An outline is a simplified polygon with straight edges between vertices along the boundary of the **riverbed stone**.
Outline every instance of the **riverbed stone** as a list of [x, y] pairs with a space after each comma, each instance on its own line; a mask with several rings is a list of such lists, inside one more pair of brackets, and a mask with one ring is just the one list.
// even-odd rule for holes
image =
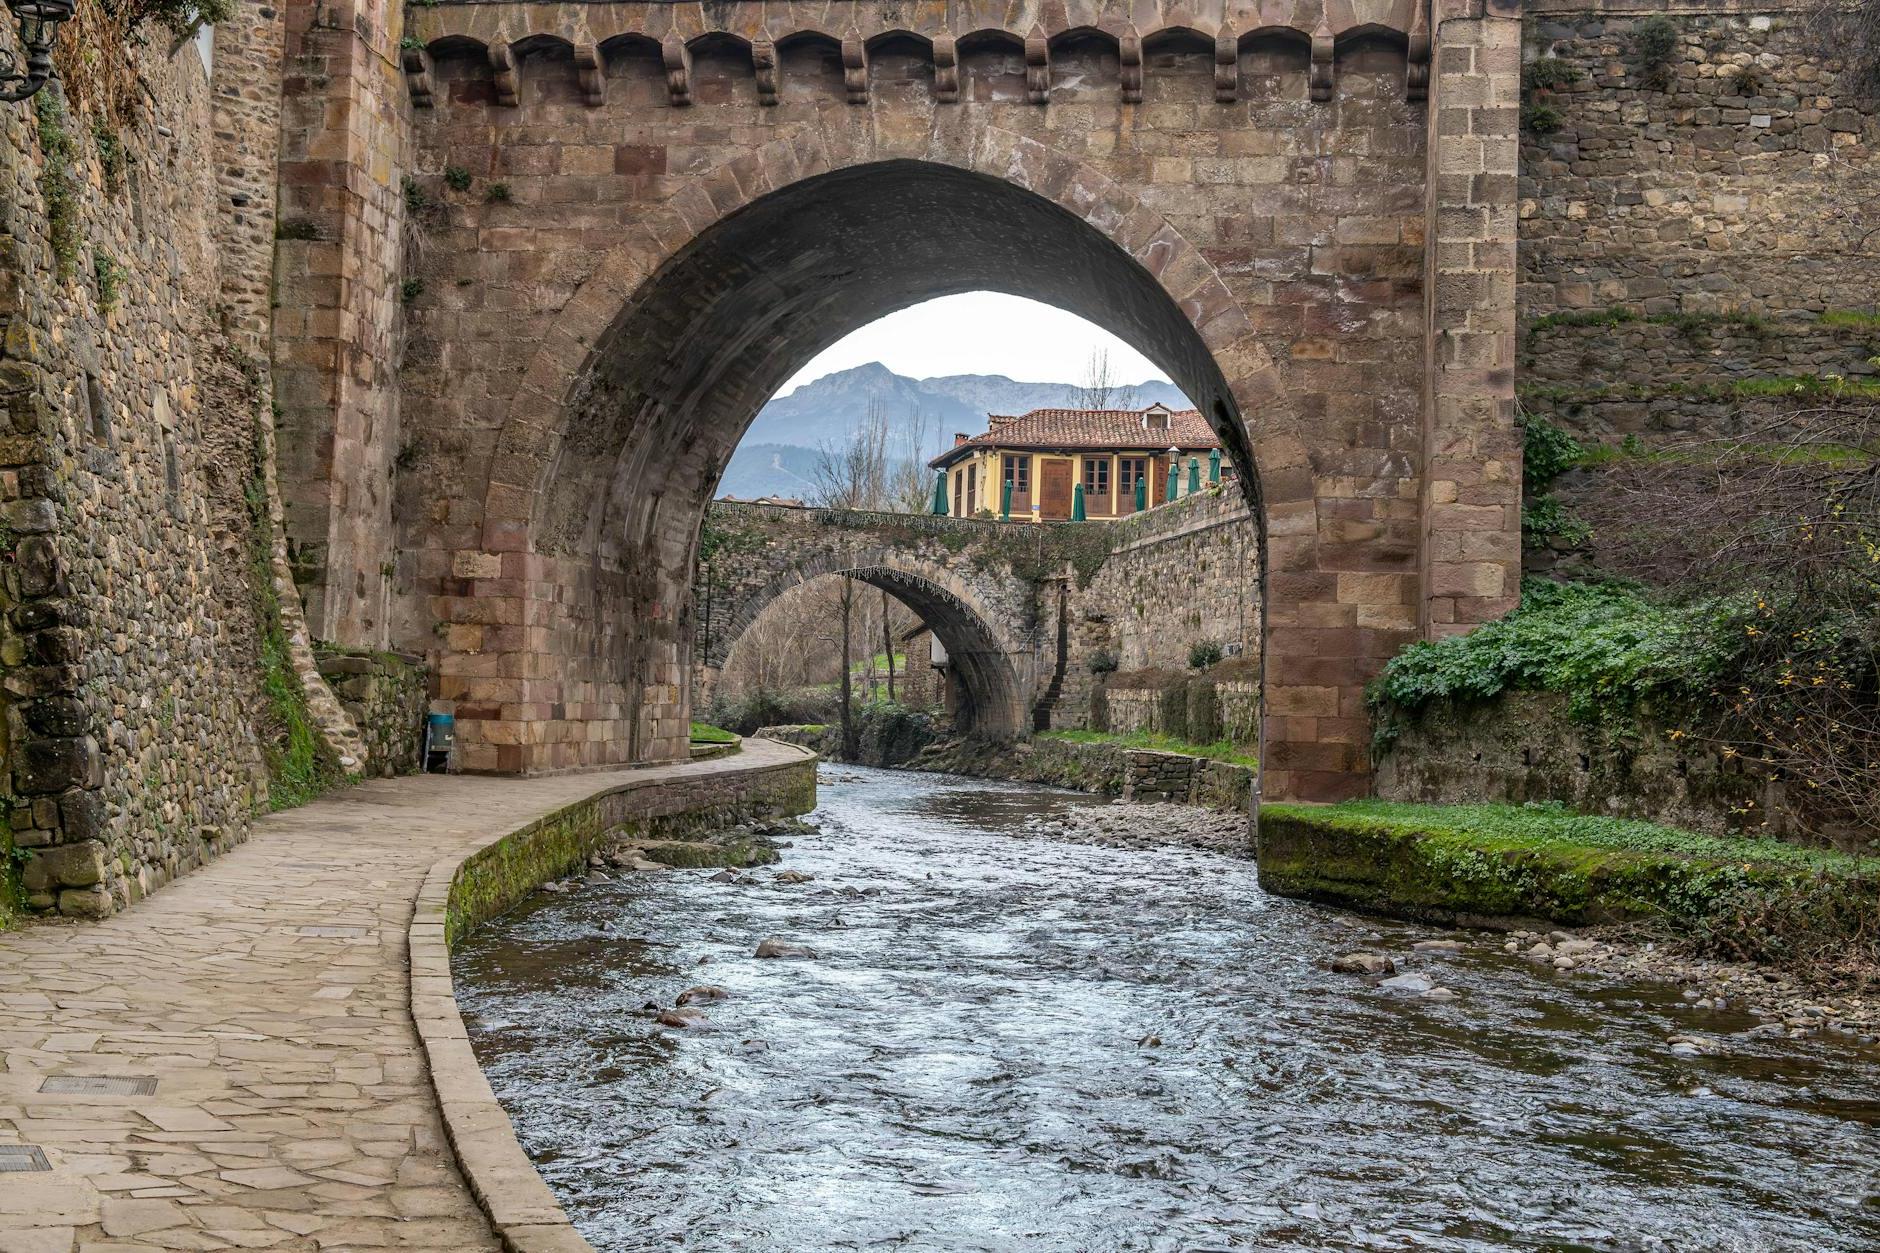
[[1340, 955], [1332, 960], [1331, 969], [1336, 972], [1375, 975], [1395, 973], [1395, 962], [1385, 954], [1369, 951], [1356, 951]]
[[815, 959], [818, 955], [817, 950], [808, 946], [796, 944], [773, 938], [766, 938], [759, 943], [754, 954], [757, 958], [770, 959]]
[[1421, 995], [1432, 990], [1435, 985], [1427, 976], [1413, 972], [1407, 972], [1381, 981], [1377, 986], [1382, 990], [1397, 994], [1412, 995]]

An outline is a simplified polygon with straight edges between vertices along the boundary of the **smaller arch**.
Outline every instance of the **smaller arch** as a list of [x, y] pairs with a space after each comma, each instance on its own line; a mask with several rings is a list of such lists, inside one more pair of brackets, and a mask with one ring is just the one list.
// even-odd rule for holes
[[531, 33], [514, 40], [509, 45], [511, 53], [519, 58], [547, 55], [571, 56], [574, 48], [572, 41], [556, 33]]
[[748, 58], [752, 45], [752, 41], [738, 34], [723, 30], [713, 30], [701, 33], [685, 40], [686, 47], [696, 56], [723, 55], [742, 55]]
[[1099, 45], [1111, 53], [1116, 53], [1120, 46], [1120, 36], [1095, 25], [1079, 25], [1048, 35], [1047, 43], [1054, 56], [1061, 51], [1073, 51]]
[[1182, 25], [1170, 25], [1143, 34], [1143, 45], [1145, 54], [1176, 52], [1205, 54], [1211, 56], [1214, 48], [1214, 36], [1195, 27]]
[[719, 613], [720, 622], [705, 624], [709, 635], [695, 647], [696, 664], [710, 670], [723, 668], [737, 642], [779, 597], [816, 579], [829, 576], [847, 576], [887, 592], [912, 610], [939, 638], [960, 680], [961, 705], [955, 719], [958, 730], [996, 736], [1021, 735], [1030, 698], [1013, 657], [1020, 647], [991, 624], [996, 615], [958, 574], [887, 549], [821, 551], [776, 572], [767, 582], [739, 597], [730, 609]]
[[1244, 54], [1257, 48], [1273, 46], [1285, 46], [1295, 48], [1302, 52], [1309, 53], [1311, 42], [1310, 34], [1290, 25], [1269, 24], [1254, 28], [1240, 34], [1237, 41], [1239, 51]]
[[933, 47], [933, 37], [905, 28], [895, 28], [867, 36], [864, 41], [864, 47], [871, 56], [879, 52], [896, 52], [917, 49], [930, 55]]
[[962, 54], [971, 51], [984, 51], [990, 49], [1013, 51], [1022, 54], [1024, 49], [1024, 37], [1018, 34], [1001, 28], [980, 28], [958, 37], [957, 46]]

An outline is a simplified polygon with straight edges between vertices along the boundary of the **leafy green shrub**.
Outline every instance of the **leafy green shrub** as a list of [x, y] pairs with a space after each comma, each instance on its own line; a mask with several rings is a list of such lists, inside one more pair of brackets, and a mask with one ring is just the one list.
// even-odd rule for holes
[[1523, 547], [1531, 550], [1553, 547], [1571, 548], [1584, 543], [1591, 538], [1591, 528], [1571, 514], [1557, 496], [1543, 495], [1524, 502], [1522, 514]]
[[1556, 57], [1543, 57], [1527, 63], [1522, 71], [1525, 85], [1531, 89], [1541, 91], [1551, 91], [1580, 82], [1585, 76], [1577, 66]]
[[1560, 427], [1537, 415], [1522, 413], [1518, 418], [1523, 434], [1523, 486], [1529, 495], [1539, 493], [1559, 475], [1581, 464], [1585, 451], [1576, 439]]
[[444, 178], [446, 183], [452, 190], [459, 191], [468, 190], [472, 183], [472, 174], [468, 169], [454, 165], [447, 165], [444, 171]]
[[400, 288], [401, 302], [407, 304], [414, 302], [421, 296], [425, 288], [424, 280], [417, 278], [411, 278], [403, 281]]
[[1091, 655], [1087, 663], [1087, 668], [1090, 673], [1099, 675], [1115, 673], [1119, 664], [1115, 654], [1107, 650], [1099, 649]]
[[93, 260], [94, 275], [97, 286], [99, 308], [105, 312], [116, 308], [121, 297], [122, 283], [127, 274], [127, 270], [102, 249], [94, 249]]
[[766, 689], [760, 689], [731, 697], [716, 695], [705, 712], [705, 718], [710, 724], [748, 735], [765, 726], [827, 723], [836, 720], [837, 702], [829, 692], [784, 692]]
[[485, 191], [485, 203], [509, 203], [512, 198], [510, 186], [505, 182], [490, 182]]
[[1644, 83], [1650, 89], [1663, 91], [1670, 86], [1672, 79], [1671, 67], [1679, 45], [1679, 34], [1675, 24], [1662, 15], [1655, 15], [1640, 22], [1634, 29], [1634, 48], [1638, 57]]
[[236, 12], [236, 0], [135, 0], [125, 6], [129, 11], [131, 28], [148, 20], [157, 21], [177, 36], [179, 41], [193, 35], [200, 27], [214, 25], [228, 20]]
[[1548, 104], [1540, 102], [1528, 102], [1521, 106], [1521, 124], [1524, 129], [1537, 136], [1544, 136], [1558, 132], [1564, 127], [1565, 115], [1558, 109]]
[[1188, 653], [1188, 667], [1195, 670], [1204, 670], [1220, 661], [1224, 651], [1219, 643], [1212, 641], [1194, 641], [1190, 646]]
[[1367, 693], [1382, 737], [1395, 713], [1412, 711], [1435, 700], [1487, 700], [1506, 690], [1539, 690], [1566, 693], [1570, 715], [1586, 724], [1626, 719], [1640, 701], [1653, 694], [1707, 690], [1730, 656], [1718, 643], [1719, 610], [1709, 606], [1681, 609], [1653, 604], [1636, 591], [1616, 584], [1558, 584], [1532, 580], [1524, 584], [1522, 605], [1513, 612], [1466, 635], [1412, 644], [1390, 661]]

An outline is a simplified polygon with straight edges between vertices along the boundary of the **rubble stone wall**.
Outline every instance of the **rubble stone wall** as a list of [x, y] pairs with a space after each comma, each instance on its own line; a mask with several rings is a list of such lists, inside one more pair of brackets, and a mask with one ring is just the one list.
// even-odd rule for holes
[[72, 94], [51, 86], [29, 104], [0, 106], [0, 394], [8, 422], [0, 448], [0, 564], [4, 564], [3, 664], [9, 823], [30, 908], [90, 917], [111, 913], [244, 838], [267, 785], [249, 718], [257, 699], [252, 598], [233, 593], [252, 566], [251, 534], [227, 490], [249, 466], [265, 404], [203, 295], [218, 290], [216, 147], [205, 67], [193, 43], [164, 59], [160, 39], [135, 57], [143, 88], [114, 107], [102, 87]]
[[375, 778], [415, 773], [422, 768], [424, 726], [428, 705], [429, 677], [421, 658], [413, 655], [326, 645], [316, 649], [319, 671], [357, 728], [367, 753], [367, 774]]

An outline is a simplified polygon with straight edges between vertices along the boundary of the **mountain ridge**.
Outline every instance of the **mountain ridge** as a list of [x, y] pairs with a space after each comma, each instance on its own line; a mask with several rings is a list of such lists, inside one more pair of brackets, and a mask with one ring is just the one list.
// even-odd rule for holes
[[[896, 455], [907, 455], [907, 441], [917, 424], [922, 424], [919, 454], [924, 461], [951, 444], [955, 431], [974, 435], [986, 429], [987, 414], [1017, 415], [1036, 408], [1077, 407], [1083, 388], [1076, 384], [1022, 381], [995, 374], [956, 374], [917, 379], [895, 373], [880, 362], [870, 362], [804, 383], [787, 395], [774, 398], [762, 408], [724, 470], [716, 495], [804, 497], [821, 448], [847, 446], [875, 406], [884, 406], [891, 429], [898, 433]], [[1133, 408], [1159, 402], [1174, 408], [1192, 407], [1179, 388], [1163, 379], [1118, 386], [1108, 408]]]

